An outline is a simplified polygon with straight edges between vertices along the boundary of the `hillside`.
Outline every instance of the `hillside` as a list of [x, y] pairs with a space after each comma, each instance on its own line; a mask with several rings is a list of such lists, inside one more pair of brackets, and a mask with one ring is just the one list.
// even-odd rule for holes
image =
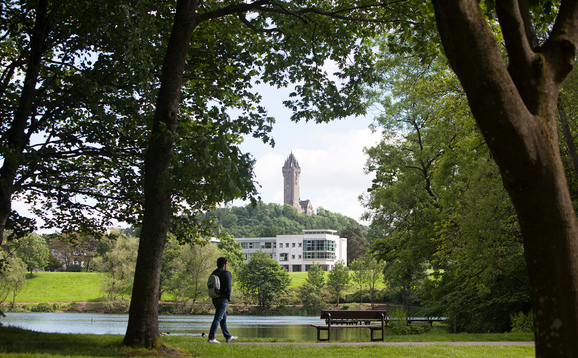
[[207, 217], [216, 217], [224, 232], [238, 238], [245, 237], [271, 237], [276, 235], [289, 234], [300, 234], [305, 229], [327, 229], [336, 230], [340, 232], [349, 227], [358, 227], [359, 223], [355, 220], [340, 214], [331, 212], [322, 208], [317, 209], [315, 214], [310, 216], [305, 214], [298, 213], [297, 209], [291, 206], [272, 203], [266, 204], [260, 202], [257, 206], [253, 207], [249, 205], [242, 207], [234, 207], [218, 209], [207, 213]]

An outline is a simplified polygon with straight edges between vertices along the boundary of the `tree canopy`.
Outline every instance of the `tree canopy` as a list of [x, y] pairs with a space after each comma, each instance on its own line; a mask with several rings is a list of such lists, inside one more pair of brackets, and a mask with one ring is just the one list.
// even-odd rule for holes
[[307, 215], [302, 213], [298, 213], [296, 208], [289, 205], [283, 205], [272, 203], [267, 203], [259, 202], [256, 206], [249, 204], [242, 207], [235, 207], [221, 208], [210, 211], [205, 214], [205, 218], [215, 218], [221, 228], [222, 232], [232, 235], [234, 237], [272, 237], [279, 235], [301, 234], [303, 229], [329, 229], [344, 232], [349, 226], [354, 227], [359, 225], [355, 220], [338, 213], [334, 213], [322, 208], [317, 209], [315, 215]]

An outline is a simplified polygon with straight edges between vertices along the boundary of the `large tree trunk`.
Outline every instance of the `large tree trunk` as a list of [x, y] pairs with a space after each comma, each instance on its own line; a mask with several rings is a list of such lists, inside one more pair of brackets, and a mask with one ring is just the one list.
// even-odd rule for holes
[[438, 27], [446, 53], [452, 67], [462, 83], [474, 116], [498, 164], [504, 184], [515, 206], [522, 232], [527, 266], [529, 271], [537, 357], [578, 357], [578, 341], [575, 336], [578, 331], [578, 226], [568, 189], [559, 151], [555, 119], [556, 102], [561, 84], [573, 65], [577, 35], [576, 2], [562, 4], [557, 21], [548, 41], [539, 49], [532, 49], [527, 4], [523, 1], [496, 1], [498, 14], [507, 47], [510, 67], [506, 68], [495, 39], [486, 22], [476, 0], [433, 0]]
[[163, 65], [160, 90], [157, 100], [153, 127], [145, 159], [145, 179], [144, 188], [145, 198], [143, 224], [141, 233], [127, 330], [124, 340], [124, 345], [158, 348], [162, 346], [158, 326], [158, 296], [160, 280], [161, 262], [172, 213], [170, 168], [174, 139], [178, 121], [178, 110], [180, 99], [180, 92], [190, 39], [196, 24], [195, 13], [196, 1], [186, 0], [178, 0], [174, 23]]
[[48, 13], [48, 0], [41, 0], [37, 3], [35, 24], [30, 44], [30, 54], [19, 103], [6, 136], [2, 138], [3, 154], [3, 163], [0, 169], [0, 244], [2, 246], [6, 224], [11, 212], [11, 200], [15, 190], [14, 183], [17, 171], [23, 159], [22, 154], [29, 141], [29, 136], [26, 132], [29, 120], [32, 113], [33, 103], [41, 65], [42, 56], [46, 48], [46, 42], [50, 29]]

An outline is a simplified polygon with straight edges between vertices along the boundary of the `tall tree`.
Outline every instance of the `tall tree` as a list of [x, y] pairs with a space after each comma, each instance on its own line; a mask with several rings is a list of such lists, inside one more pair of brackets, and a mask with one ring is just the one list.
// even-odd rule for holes
[[16, 250], [16, 255], [25, 263], [32, 279], [33, 270], [43, 270], [48, 263], [50, 253], [45, 239], [36, 234], [30, 234], [13, 242], [13, 246]]
[[[26, 265], [21, 259], [13, 255], [6, 255], [5, 250], [0, 250], [0, 258], [5, 259], [5, 264], [0, 270], [0, 303], [3, 303], [11, 294], [12, 298], [12, 308], [15, 308], [15, 301], [16, 297], [25, 286], [26, 284]], [[0, 315], [2, 315], [1, 310]]]
[[323, 301], [322, 293], [322, 289], [325, 285], [325, 274], [322, 270], [319, 264], [313, 263], [307, 272], [307, 278], [305, 284], [299, 288], [300, 298], [303, 305], [306, 308], [312, 313], [318, 313], [314, 311], [316, 311]]
[[93, 263], [96, 270], [107, 273], [102, 283], [102, 289], [109, 300], [114, 301], [123, 296], [127, 296], [131, 291], [134, 275], [134, 266], [136, 258], [136, 253], [137, 243], [136, 238], [122, 235], [107, 237], [107, 243], [109, 250], [103, 255], [96, 258]]
[[350, 263], [357, 259], [364, 257], [369, 249], [369, 243], [365, 237], [363, 229], [360, 225], [349, 225], [343, 230], [339, 234], [340, 238], [341, 237], [347, 238], [347, 258]]
[[257, 251], [252, 254], [249, 262], [242, 268], [238, 274], [238, 279], [245, 292], [254, 294], [257, 298], [259, 306], [264, 307], [269, 307], [276, 301], [281, 293], [287, 292], [291, 279], [288, 273], [283, 270], [278, 262], [270, 257], [269, 254], [263, 251]]
[[[374, 236], [372, 252], [385, 263], [385, 278], [391, 291], [405, 306], [406, 311], [412, 302], [423, 297], [424, 287], [427, 300], [422, 302], [435, 309], [437, 314], [449, 317], [459, 316], [459, 328], [471, 331], [509, 331], [509, 315], [528, 309], [528, 289], [525, 272], [519, 268], [523, 253], [515, 214], [487, 148], [471, 116], [466, 100], [455, 75], [451, 73], [444, 59], [438, 57], [425, 64], [415, 57], [404, 55], [391, 55], [385, 51], [379, 64], [383, 71], [384, 82], [373, 95], [378, 98], [385, 111], [376, 122], [383, 129], [384, 139], [378, 146], [369, 149], [368, 169], [376, 173], [374, 184], [366, 197], [369, 214], [372, 218], [371, 232]], [[426, 269], [434, 269], [436, 280], [427, 279]], [[467, 310], [463, 308], [465, 300], [469, 302]], [[388, 42], [380, 42], [381, 47]]]
[[[253, 105], [259, 98], [245, 90], [253, 79], [281, 87], [298, 82], [290, 99], [284, 103], [295, 112], [293, 119], [324, 121], [353, 114], [363, 113], [365, 107], [360, 101], [360, 80], [371, 80], [371, 51], [362, 45], [364, 38], [374, 29], [380, 3], [356, 4], [320, 1], [305, 5], [292, 2], [258, 1], [242, 3], [210, 1], [202, 3], [192, 0], [177, 0], [172, 25], [165, 52], [158, 95], [144, 162], [144, 210], [135, 281], [124, 344], [154, 347], [162, 346], [158, 330], [157, 301], [162, 254], [172, 215], [176, 208], [172, 206], [175, 192], [182, 193], [191, 208], [184, 205], [179, 208], [193, 212], [236, 197], [253, 194], [255, 190], [251, 178], [251, 164], [247, 157], [240, 157], [236, 145], [240, 139], [237, 134], [247, 134], [254, 130], [267, 140], [268, 120], [264, 110]], [[200, 132], [207, 135], [219, 132], [218, 142], [224, 150], [216, 156], [209, 150], [203, 151], [208, 157], [195, 156], [189, 167], [172, 162], [179, 152], [176, 140], [181, 135], [195, 135]], [[211, 113], [195, 111], [179, 114], [180, 103], [203, 109], [211, 97], [199, 98], [197, 91], [217, 91], [218, 87], [224, 89], [218, 100], [223, 107], [233, 104], [249, 112], [230, 122], [227, 114], [216, 109]], [[211, 59], [220, 65], [227, 76], [219, 77], [212, 73], [207, 79], [197, 77], [205, 67], [203, 52], [207, 44], [216, 44], [219, 50]], [[193, 169], [202, 173], [196, 186], [184, 179], [178, 182], [172, 174]], [[338, 73], [328, 75], [322, 68], [327, 61], [337, 64]], [[195, 143], [198, 149], [209, 148], [200, 141]], [[180, 91], [184, 88], [192, 89], [187, 97]], [[223, 167], [214, 164], [224, 161], [227, 165]], [[353, 57], [357, 60], [353, 63], [348, 60]]]
[[[499, 167], [504, 185], [514, 204], [523, 236], [524, 250], [530, 278], [531, 295], [535, 326], [536, 354], [541, 357], [572, 357], [578, 355], [578, 342], [572, 333], [578, 331], [578, 226], [560, 156], [556, 125], [556, 105], [559, 91], [563, 81], [573, 67], [578, 37], [578, 2], [562, 0], [559, 6], [548, 6], [552, 2], [506, 1], [487, 2], [487, 7], [494, 5], [502, 31], [507, 57], [505, 61], [498, 42], [478, 1], [474, 0], [433, 0], [437, 25], [446, 54], [466, 93], [473, 114]], [[547, 37], [540, 44], [533, 31], [533, 20], [542, 15], [556, 17]]]
[[327, 286], [331, 292], [335, 295], [336, 302], [338, 306], [340, 302], [340, 298], [341, 294], [345, 291], [349, 284], [351, 279], [349, 268], [341, 261], [336, 263], [331, 271], [329, 272], [327, 280]]
[[153, 40], [141, 41], [135, 36], [155, 33], [137, 21], [142, 17], [126, 15], [134, 12], [135, 1], [98, 3], [41, 0], [32, 2], [2, 0], [0, 14], [1, 40], [0, 114], [2, 121], [0, 128], [0, 159], [0, 245], [4, 239], [2, 232], [7, 225], [17, 237], [23, 232], [34, 230], [34, 223], [11, 210], [12, 199], [30, 202], [33, 215], [43, 218], [47, 227], [68, 230], [101, 230], [114, 217], [124, 220], [135, 217], [134, 203], [138, 201], [137, 179], [140, 138], [144, 125], [125, 121], [126, 117], [138, 117], [146, 106], [148, 97], [144, 88], [135, 85], [151, 79], [151, 67], [133, 71], [136, 62], [144, 63], [143, 56], [154, 62], [146, 48], [158, 46]]

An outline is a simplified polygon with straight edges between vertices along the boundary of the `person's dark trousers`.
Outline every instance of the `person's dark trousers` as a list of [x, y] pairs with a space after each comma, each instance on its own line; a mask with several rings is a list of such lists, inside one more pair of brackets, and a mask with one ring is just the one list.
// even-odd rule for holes
[[214, 319], [211, 326], [208, 338], [210, 340], [215, 339], [216, 332], [219, 325], [220, 325], [223, 334], [226, 339], [230, 339], [231, 335], [228, 331], [226, 323], [226, 312], [228, 305], [228, 299], [224, 297], [220, 297], [212, 300], [215, 307], [216, 312], [215, 313]]

